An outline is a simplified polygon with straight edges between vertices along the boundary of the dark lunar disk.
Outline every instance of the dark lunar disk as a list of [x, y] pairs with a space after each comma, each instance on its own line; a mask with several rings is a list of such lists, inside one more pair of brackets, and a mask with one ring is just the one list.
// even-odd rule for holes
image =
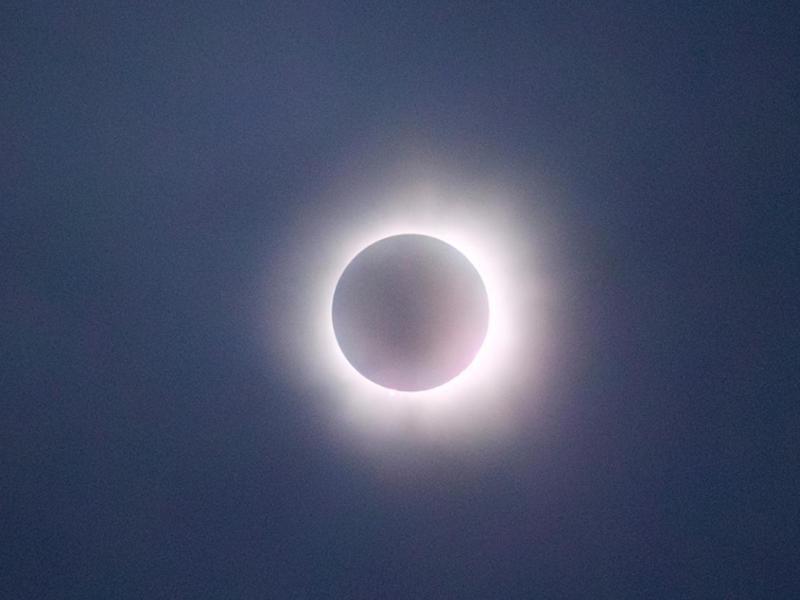
[[458, 250], [436, 238], [412, 233], [385, 238], [367, 247], [350, 262], [339, 280], [333, 297], [332, 316], [336, 339], [346, 358], [364, 377], [386, 388], [405, 391], [419, 391], [439, 386], [462, 372], [474, 360], [488, 329], [489, 310], [486, 289], [476, 269]]

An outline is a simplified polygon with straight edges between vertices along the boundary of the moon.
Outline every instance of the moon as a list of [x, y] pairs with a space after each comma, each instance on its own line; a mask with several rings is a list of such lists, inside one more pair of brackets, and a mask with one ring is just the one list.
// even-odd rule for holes
[[414, 392], [436, 388], [448, 382], [469, 367], [483, 344], [489, 325], [489, 304], [486, 286], [474, 265], [456, 248], [437, 238], [420, 234], [401, 234], [380, 239], [360, 251], [345, 268], [335, 288], [331, 310], [333, 327], [338, 346], [351, 366], [366, 379], [391, 390]]

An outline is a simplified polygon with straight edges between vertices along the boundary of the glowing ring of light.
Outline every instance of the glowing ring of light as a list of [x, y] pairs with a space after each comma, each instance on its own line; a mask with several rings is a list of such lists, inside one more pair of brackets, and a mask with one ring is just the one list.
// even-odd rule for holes
[[[530, 395], [532, 378], [536, 376], [541, 345], [541, 287], [535, 276], [531, 232], [522, 228], [510, 205], [501, 201], [501, 193], [445, 190], [418, 187], [377, 195], [382, 201], [373, 203], [370, 210], [354, 209], [355, 218], [348, 218], [343, 210], [334, 223], [329, 220], [316, 232], [314, 260], [303, 269], [311, 285], [305, 295], [311, 304], [292, 308], [306, 327], [295, 353], [294, 362], [302, 364], [303, 381], [315, 383], [325, 397], [334, 400], [344, 409], [345, 422], [375, 436], [392, 429], [412, 430], [441, 438], [442, 434], [467, 435], [510, 426], [514, 420], [512, 405], [520, 398], [522, 388]], [[333, 295], [342, 272], [360, 251], [380, 239], [409, 232], [437, 238], [457, 249], [474, 265], [484, 282], [489, 300], [489, 325], [485, 340], [470, 366], [448, 382], [428, 390], [408, 392], [386, 389], [363, 376], [347, 361], [336, 340], [331, 315]]]

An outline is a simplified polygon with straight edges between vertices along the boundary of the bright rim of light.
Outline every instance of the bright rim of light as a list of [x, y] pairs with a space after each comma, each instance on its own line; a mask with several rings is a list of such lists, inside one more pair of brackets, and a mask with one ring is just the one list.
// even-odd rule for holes
[[[496, 191], [455, 190], [450, 187], [416, 185], [390, 192], [369, 192], [374, 200], [365, 208], [343, 211], [319, 226], [314, 235], [314, 255], [305, 268], [309, 284], [305, 287], [310, 306], [300, 303], [291, 310], [297, 311], [296, 322], [308, 325], [304, 335], [297, 337], [294, 355], [304, 381], [316, 384], [324, 397], [337, 407], [346, 424], [376, 436], [399, 432], [422, 434], [439, 439], [482, 432], [490, 435], [500, 427], [507, 427], [514, 419], [512, 408], [524, 384], [529, 393], [531, 378], [535, 378], [541, 335], [530, 336], [542, 321], [537, 309], [541, 292], [534, 276], [530, 231], [521, 232], [511, 206], [502, 202], [502, 195]], [[408, 392], [388, 389], [365, 378], [349, 363], [338, 345], [333, 328], [331, 311], [334, 292], [342, 272], [357, 254], [376, 241], [399, 234], [422, 234], [441, 240], [461, 252], [476, 268], [486, 288], [489, 305], [489, 320], [486, 338], [472, 363], [453, 379], [429, 390]]]

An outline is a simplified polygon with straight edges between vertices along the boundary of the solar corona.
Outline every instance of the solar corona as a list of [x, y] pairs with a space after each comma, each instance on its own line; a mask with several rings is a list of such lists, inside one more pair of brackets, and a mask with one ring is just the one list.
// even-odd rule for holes
[[377, 443], [406, 440], [451, 444], [503, 438], [524, 423], [523, 416], [539, 405], [541, 374], [544, 369], [553, 293], [545, 287], [536, 267], [546, 225], [521, 219], [516, 209], [521, 204], [513, 190], [467, 177], [419, 175], [411, 169], [392, 178], [372, 178], [373, 183], [345, 184], [324, 193], [331, 208], [310, 216], [299, 229], [280, 266], [295, 279], [272, 280], [273, 292], [285, 292], [284, 319], [273, 322], [271, 338], [286, 358], [285, 370], [316, 399], [313, 405], [327, 414], [326, 421], [345, 436], [355, 433]]

